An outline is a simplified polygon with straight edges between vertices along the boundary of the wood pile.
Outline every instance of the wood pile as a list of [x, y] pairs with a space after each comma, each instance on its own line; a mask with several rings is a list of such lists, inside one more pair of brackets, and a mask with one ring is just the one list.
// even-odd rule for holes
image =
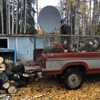
[[0, 57], [0, 90], [4, 90], [9, 93], [16, 93], [17, 91], [17, 87], [22, 87], [26, 85], [29, 79], [29, 75], [26, 73], [25, 74], [25, 69], [23, 64], [19, 63], [21, 64], [14, 65], [13, 61], [7, 59], [3, 59], [3, 57]]
[[63, 43], [65, 49], [64, 52], [69, 52], [67, 51], [72, 52], [78, 52], [76, 51], [81, 52], [100, 52], [100, 38], [99, 37], [97, 38], [87, 38], [81, 39], [78, 41], [74, 39], [71, 39], [70, 46], [69, 45], [69, 50], [65, 48], [68, 46], [68, 43], [66, 39]]
[[56, 53], [71, 52], [100, 52], [100, 38], [98, 37], [93, 37], [95, 38], [91, 37], [93, 38], [80, 38], [79, 41], [76, 39], [69, 38], [71, 39], [69, 40], [70, 39], [66, 40], [68, 39], [63, 40], [63, 43], [62, 40], [60, 44], [59, 44], [55, 42], [51, 42], [50, 45], [45, 47], [43, 51], [43, 53]]

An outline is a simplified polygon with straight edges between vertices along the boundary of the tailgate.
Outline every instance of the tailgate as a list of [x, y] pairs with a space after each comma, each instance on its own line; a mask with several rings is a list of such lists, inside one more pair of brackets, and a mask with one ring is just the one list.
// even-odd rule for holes
[[39, 64], [40, 63], [38, 63], [33, 60], [26, 60], [28, 61], [24, 61], [23, 65], [24, 64], [25, 71], [33, 71], [31, 72], [41, 71], [42, 69]]

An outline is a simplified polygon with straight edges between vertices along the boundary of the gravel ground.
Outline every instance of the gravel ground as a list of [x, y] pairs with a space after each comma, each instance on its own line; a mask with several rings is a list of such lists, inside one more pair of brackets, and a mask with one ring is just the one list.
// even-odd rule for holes
[[48, 76], [45, 76], [44, 78], [36, 82], [35, 81], [31, 82], [31, 81], [28, 83], [26, 87], [20, 88], [19, 88], [17, 93], [15, 94], [10, 94], [10, 96], [11, 100], [100, 100], [100, 78], [99, 78], [100, 76], [96, 77], [92, 76], [94, 77], [89, 77], [85, 78], [83, 85], [77, 90], [67, 90], [64, 86], [61, 81], [60, 81], [56, 78]]

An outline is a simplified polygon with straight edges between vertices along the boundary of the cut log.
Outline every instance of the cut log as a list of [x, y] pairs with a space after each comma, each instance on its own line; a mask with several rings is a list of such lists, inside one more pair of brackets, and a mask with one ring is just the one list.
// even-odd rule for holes
[[23, 73], [19, 72], [16, 73], [16, 75], [15, 73], [11, 79], [17, 82], [18, 81], [21, 79]]
[[11, 79], [15, 81], [16, 81], [20, 80], [20, 76], [18, 74], [14, 74], [12, 78]]
[[5, 94], [1, 94], [0, 96], [0, 100], [4, 100], [2, 99], [6, 98], [7, 95]]
[[11, 71], [14, 66], [14, 65], [13, 61], [11, 61], [7, 59], [5, 59], [6, 70], [7, 69]]
[[8, 82], [7, 82], [2, 85], [4, 89], [8, 89], [10, 87], [10, 83]]
[[95, 38], [94, 43], [97, 44], [98, 44], [98, 42]]
[[21, 80], [26, 82], [26, 84], [29, 80], [29, 74], [25, 73], [23, 73], [21, 77]]
[[81, 44], [78, 46], [83, 47], [86, 45], [84, 43], [79, 43]]
[[67, 40], [65, 40], [64, 43], [64, 45], [67, 45]]
[[94, 48], [91, 46], [86, 46], [83, 48], [82, 48], [77, 49], [81, 52], [85, 51], [86, 52], [95, 52], [95, 48]]
[[11, 83], [9, 88], [8, 89], [8, 93], [9, 93], [13, 94], [17, 92], [17, 83]]
[[38, 78], [42, 78], [43, 76], [42, 77], [42, 72], [38, 72], [36, 73], [38, 77]]
[[19, 80], [18, 83], [18, 87], [22, 87], [26, 86], [26, 82], [21, 80]]
[[72, 52], [76, 52], [76, 48], [72, 46], [70, 48], [71, 53]]
[[24, 73], [25, 71], [24, 65], [22, 64], [15, 66], [12, 68], [12, 72], [16, 73], [19, 72]]
[[6, 69], [6, 65], [3, 63], [1, 63], [0, 66], [0, 70], [4, 70], [3, 71]]
[[0, 72], [0, 83], [4, 83], [8, 81], [9, 80], [8, 76], [3, 72]]
[[16, 74], [20, 76], [18, 77], [21, 77], [23, 73], [22, 72], [17, 72]]
[[94, 44], [93, 47], [96, 49], [98, 46], [98, 44]]
[[8, 69], [3, 72], [9, 77], [7, 78], [11, 79], [13, 76], [15, 74]]
[[89, 41], [89, 45], [93, 45], [93, 42]]
[[5, 63], [9, 64], [7, 63], [13, 63], [13, 61], [8, 59], [5, 59]]
[[10, 86], [8, 89], [8, 93], [12, 93], [10, 94], [14, 93], [13, 94], [17, 92], [17, 88], [14, 86]]
[[61, 38], [60, 42], [64, 49], [69, 49], [69, 48], [71, 41], [70, 37], [68, 36], [69, 37], [63, 36], [61, 36]]
[[96, 52], [100, 52], [100, 48], [99, 50], [96, 50]]
[[2, 90], [4, 89], [0, 90], [0, 94], [2, 94], [6, 93], [6, 90]]
[[3, 63], [4, 60], [3, 57], [0, 57], [0, 64]]
[[64, 53], [68, 53], [68, 50], [66, 49], [64, 49]]
[[10, 83], [15, 83], [15, 81], [14, 80], [10, 80]]
[[90, 41], [85, 41], [82, 43], [80, 43], [80, 45], [78, 49], [80, 52], [85, 52], [83, 51], [88, 52], [95, 52], [97, 47], [98, 46], [94, 43], [96, 42]]

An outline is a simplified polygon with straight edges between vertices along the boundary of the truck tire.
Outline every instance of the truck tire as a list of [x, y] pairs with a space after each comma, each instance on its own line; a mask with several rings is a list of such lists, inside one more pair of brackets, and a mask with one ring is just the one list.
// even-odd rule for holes
[[64, 84], [67, 89], [73, 90], [77, 89], [82, 85], [83, 81], [83, 76], [81, 72], [81, 71], [78, 70], [78, 69], [74, 69], [70, 71], [65, 74], [64, 80]]

